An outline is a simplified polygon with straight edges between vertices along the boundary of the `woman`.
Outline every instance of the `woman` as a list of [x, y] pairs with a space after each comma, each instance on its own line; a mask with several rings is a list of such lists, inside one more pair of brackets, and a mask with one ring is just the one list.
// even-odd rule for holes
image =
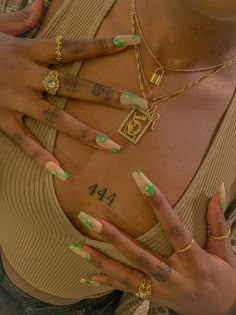
[[[209, 198], [216, 192], [221, 181], [225, 182], [227, 193], [226, 207], [235, 197], [234, 179], [234, 132], [235, 105], [234, 90], [235, 66], [231, 64], [201, 83], [196, 84], [177, 97], [170, 97], [161, 103], [157, 111], [162, 115], [154, 131], [145, 132], [141, 140], [135, 145], [116, 131], [127, 114], [115, 108], [97, 106], [89, 107], [86, 102], [68, 101], [65, 110], [88, 125], [94, 126], [122, 145], [118, 155], [95, 150], [59, 133], [56, 140], [56, 132], [41, 124], [27, 118], [26, 125], [57, 158], [70, 177], [66, 182], [58, 181], [52, 182], [50, 175], [39, 169], [3, 136], [1, 142], [3, 152], [1, 173], [2, 201], [2, 221], [7, 228], [1, 230], [2, 262], [7, 275], [14, 285], [24, 291], [22, 298], [28, 300], [24, 309], [18, 300], [21, 312], [42, 313], [73, 312], [90, 307], [96, 307], [96, 300], [91, 300], [89, 306], [82, 300], [106, 294], [112, 290], [111, 285], [122, 290], [139, 293], [140, 271], [134, 273], [131, 289], [117, 285], [117, 280], [125, 281], [120, 272], [120, 265], [116, 265], [118, 278], [112, 282], [100, 277], [95, 279], [110, 286], [89, 286], [98, 282], [89, 281], [99, 270], [72, 252], [81, 253], [84, 259], [92, 257], [92, 261], [98, 268], [99, 262], [95, 252], [85, 246], [91, 256], [79, 248], [83, 245], [90, 245], [111, 258], [146, 272], [146, 250], [143, 254], [144, 260], [134, 261], [123, 251], [123, 247], [103, 242], [110, 237], [104, 222], [103, 236], [85, 228], [91, 225], [92, 219], [83, 214], [76, 218], [82, 210], [89, 215], [105, 219], [161, 255], [168, 257], [173, 251], [148, 204], [141, 198], [130, 174], [136, 169], [140, 168], [155, 181], [168, 198], [170, 204], [174, 205], [187, 231], [182, 239], [183, 226], [178, 234], [182, 243], [171, 244], [175, 250], [187, 249], [185, 255], [196, 253], [197, 243], [203, 248], [206, 240], [206, 227], [205, 216]], [[160, 86], [153, 89], [153, 93], [159, 95], [170, 94], [200, 80], [212, 65], [224, 63], [235, 55], [234, 18], [236, 14], [235, 4], [231, 1], [224, 2], [224, 10], [220, 9], [222, 2], [176, 1], [140, 1], [136, 3], [136, 15], [140, 20], [144, 35], [161, 64], [172, 68], [196, 69], [203, 68], [207, 71], [192, 71], [188, 74], [174, 71], [167, 71]], [[59, 34], [72, 38], [113, 36], [118, 33], [130, 34], [130, 17], [134, 16], [127, 1], [85, 1], [61, 1], [52, 2], [44, 25], [38, 35], [42, 38], [54, 38]], [[63, 66], [63, 71], [75, 75], [80, 71], [80, 78], [86, 79], [122, 89], [125, 87], [136, 94], [140, 93], [136, 70], [137, 66], [133, 51], [129, 49], [121, 54], [86, 62], [81, 69], [78, 63], [67, 67]], [[214, 310], [211, 295], [200, 301], [200, 313], [229, 311], [234, 301], [235, 280], [227, 291], [228, 279], [234, 279], [235, 271], [232, 267], [228, 274], [225, 270], [222, 282], [217, 279], [216, 284], [224, 285], [226, 294], [221, 307], [216, 302]], [[188, 303], [178, 303], [177, 286], [173, 290], [172, 299], [150, 296], [153, 302], [159, 301], [183, 314], [199, 314], [195, 304], [191, 311]], [[212, 200], [209, 223], [214, 227], [210, 231], [211, 236], [226, 236], [223, 221], [215, 225], [212, 213], [218, 211], [219, 195]], [[146, 75], [151, 77], [157, 66], [142, 43], [136, 54], [140, 53]], [[120, 308], [120, 314], [132, 314], [134, 308], [140, 304], [140, 298], [133, 296], [128, 308]], [[105, 296], [102, 302], [103, 307], [111, 300], [116, 307], [120, 297], [118, 291], [113, 291], [112, 296]], [[53, 97], [49, 100], [64, 109], [65, 100]], [[154, 279], [151, 286], [154, 295], [158, 294], [157, 285]], [[161, 196], [150, 184], [150, 196]], [[233, 261], [233, 256], [226, 242], [228, 260]], [[195, 266], [192, 259], [190, 264], [183, 263], [189, 270]], [[103, 88], [95, 91], [100, 96], [105, 93]], [[103, 271], [113, 278], [112, 274], [104, 266]], [[169, 211], [169, 206], [165, 201], [163, 211]], [[206, 270], [213, 265], [206, 259]], [[163, 226], [163, 217], [158, 214], [158, 219]], [[161, 80], [158, 66], [156, 79]], [[193, 235], [195, 242], [191, 241], [188, 232]], [[223, 260], [216, 262], [221, 265], [226, 258], [222, 255]], [[97, 223], [98, 230], [102, 232], [101, 224]], [[133, 245], [127, 244], [130, 254]], [[154, 199], [155, 208], [160, 204]], [[107, 260], [100, 256], [100, 263]], [[165, 262], [165, 270], [170, 270]], [[184, 289], [189, 284], [186, 279]], [[175, 216], [172, 222], [178, 222]]]

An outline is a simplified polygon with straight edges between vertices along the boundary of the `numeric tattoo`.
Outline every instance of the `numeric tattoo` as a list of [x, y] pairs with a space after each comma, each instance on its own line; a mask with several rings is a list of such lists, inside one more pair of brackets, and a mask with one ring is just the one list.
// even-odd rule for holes
[[98, 186], [99, 185], [95, 184], [87, 188], [91, 191], [90, 192], [89, 195], [92, 196], [97, 195], [98, 200], [102, 201], [106, 200], [110, 201], [108, 203], [108, 205], [110, 208], [114, 202], [117, 195], [116, 193], [111, 194], [108, 196], [106, 196], [108, 190], [109, 189], [105, 188], [97, 191]]

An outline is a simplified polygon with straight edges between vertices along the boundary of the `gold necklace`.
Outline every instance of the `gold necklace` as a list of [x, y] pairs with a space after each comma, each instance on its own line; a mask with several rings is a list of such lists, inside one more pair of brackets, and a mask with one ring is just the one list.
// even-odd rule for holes
[[183, 72], [187, 73], [198, 72], [208, 71], [212, 70], [217, 69], [222, 66], [223, 66], [224, 63], [219, 64], [212, 66], [205, 67], [193, 69], [175, 68], [173, 68], [162, 65], [155, 55], [153, 51], [148, 43], [145, 38], [137, 13], [136, 8], [136, 4], [135, 0], [134, 0], [132, 4], [133, 8], [133, 17], [135, 20], [137, 27], [137, 29], [144, 44], [147, 50], [154, 61], [157, 65], [158, 66], [153, 73], [149, 81], [151, 83], [157, 86], [159, 86], [161, 83], [163, 79], [165, 74], [165, 70], [175, 72]]
[[[149, 100], [149, 105], [146, 111], [141, 111], [134, 108], [128, 115], [122, 123], [118, 130], [118, 132], [131, 142], [137, 144], [150, 126], [153, 131], [157, 121], [160, 119], [160, 115], [157, 111], [159, 103], [166, 101], [171, 98], [181, 94], [187, 90], [199, 84], [210, 77], [229, 66], [236, 62], [236, 56], [225, 62], [218, 68], [210, 71], [199, 79], [187, 85], [180, 89], [168, 94], [159, 96], [154, 94], [149, 86], [148, 81], [145, 74], [143, 65], [139, 46], [138, 45], [134, 47], [135, 51], [135, 56], [137, 64], [137, 69], [140, 86], [143, 96], [145, 99]], [[135, 19], [135, 0], [130, 0], [130, 15], [132, 34], [136, 34]], [[145, 86], [148, 91], [146, 94]]]

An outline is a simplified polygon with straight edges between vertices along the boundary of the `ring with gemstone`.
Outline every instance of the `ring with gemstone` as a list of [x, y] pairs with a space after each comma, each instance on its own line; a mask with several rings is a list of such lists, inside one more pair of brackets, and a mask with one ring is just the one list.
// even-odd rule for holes
[[43, 84], [45, 88], [46, 92], [52, 95], [56, 95], [60, 87], [59, 74], [59, 72], [55, 70], [53, 70], [48, 73], [48, 75], [44, 78], [43, 83]]

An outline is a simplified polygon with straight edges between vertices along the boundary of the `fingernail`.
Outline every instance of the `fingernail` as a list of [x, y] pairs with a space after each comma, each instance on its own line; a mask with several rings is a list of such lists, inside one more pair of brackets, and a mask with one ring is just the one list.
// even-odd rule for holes
[[225, 210], [226, 199], [225, 184], [222, 182], [220, 186], [220, 208], [223, 210]]
[[132, 175], [137, 185], [143, 194], [149, 197], [151, 197], [155, 192], [155, 187], [151, 181], [143, 174], [141, 170], [136, 170]]
[[120, 151], [120, 147], [121, 149], [120, 145], [119, 145], [107, 137], [103, 135], [98, 135], [95, 140], [97, 144], [98, 145], [102, 147], [115, 153], [121, 152]]
[[120, 48], [121, 48], [125, 47], [139, 44], [141, 41], [141, 40], [139, 35], [118, 35], [113, 38], [113, 41], [114, 45]]
[[91, 260], [91, 256], [88, 252], [83, 249], [81, 245], [74, 242], [70, 244], [69, 248], [83, 259], [87, 261], [90, 261]]
[[50, 173], [63, 181], [66, 181], [68, 179], [69, 175], [69, 174], [65, 172], [62, 168], [53, 162], [52, 161], [48, 161], [50, 162], [47, 162], [45, 166], [46, 168]]
[[122, 104], [122, 105], [138, 109], [147, 109], [148, 105], [148, 101], [138, 96], [128, 92], [125, 92], [121, 94], [120, 99], [120, 104]]
[[96, 233], [101, 234], [103, 230], [103, 227], [101, 223], [91, 216], [83, 212], [81, 212], [78, 216], [79, 219], [87, 228]]
[[100, 286], [100, 283], [99, 282], [88, 279], [82, 279], [79, 281], [83, 284], [86, 284], [94, 286]]

